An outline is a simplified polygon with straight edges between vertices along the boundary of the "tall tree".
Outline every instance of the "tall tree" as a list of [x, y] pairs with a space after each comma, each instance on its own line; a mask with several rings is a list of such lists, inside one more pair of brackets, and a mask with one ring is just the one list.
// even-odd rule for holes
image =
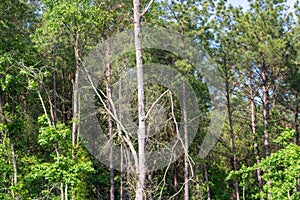
[[[239, 80], [237, 76], [234, 72], [236, 66], [235, 59], [236, 54], [235, 52], [237, 48], [235, 45], [236, 36], [233, 31], [234, 27], [234, 12], [239, 12], [239, 10], [235, 9], [231, 6], [227, 6], [222, 0], [217, 6], [217, 10], [214, 22], [215, 22], [215, 29], [217, 30], [216, 37], [214, 44], [215, 44], [213, 56], [214, 60], [219, 64], [221, 73], [222, 73], [225, 84], [225, 92], [227, 111], [228, 123], [229, 127], [228, 130], [230, 139], [231, 147], [232, 157], [231, 157], [233, 170], [236, 171], [238, 170], [237, 152], [236, 145], [236, 135], [234, 127], [234, 117], [232, 105], [232, 96], [235, 91], [238, 84]], [[240, 199], [239, 184], [238, 180], [236, 178], [234, 181], [235, 194], [235, 198], [238, 200]]]
[[142, 13], [140, 13], [140, 0], [133, 0], [134, 12], [134, 36], [135, 42], [136, 64], [137, 74], [138, 96], [138, 118], [139, 124], [138, 133], [138, 166], [137, 170], [138, 178], [136, 189], [136, 200], [140, 200], [144, 199], [144, 193], [146, 174], [146, 145], [145, 141], [146, 137], [146, 126], [145, 122], [146, 120], [145, 116], [144, 93], [144, 80], [143, 73], [142, 54], [141, 39], [141, 35], [140, 26], [141, 18], [148, 10], [153, 1], [151, 0], [148, 5]]

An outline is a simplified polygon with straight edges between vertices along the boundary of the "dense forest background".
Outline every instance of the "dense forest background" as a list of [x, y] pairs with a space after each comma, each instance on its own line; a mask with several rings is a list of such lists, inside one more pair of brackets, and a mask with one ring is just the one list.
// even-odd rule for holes
[[[142, 190], [143, 198], [137, 197], [138, 175], [124, 171], [114, 170], [113, 157], [109, 167], [103, 164], [88, 151], [81, 138], [79, 124], [78, 73], [83, 67], [83, 60], [96, 45], [125, 30], [134, 28], [134, 14], [137, 10], [132, 1], [99, 0], [44, 0], [38, 1], [0, 0], [0, 199], [75, 199], [194, 199], [224, 200], [231, 199], [249, 199], [300, 200], [300, 143], [299, 132], [300, 80], [300, 1], [294, 1], [294, 7], [289, 8], [285, 0], [249, 0], [249, 8], [233, 7], [224, 0], [207, 0], [141, 1], [138, 19], [141, 27], [161, 27], [176, 31], [184, 37], [190, 37], [197, 45], [202, 47], [216, 64], [224, 82], [226, 119], [221, 135], [216, 144], [206, 157], [199, 157], [198, 153], [207, 131], [210, 120], [210, 101], [208, 89], [204, 81], [196, 78], [193, 66], [184, 59], [158, 49], [142, 49], [142, 60], [145, 64], [155, 62], [171, 65], [189, 80], [196, 94], [200, 111], [199, 129], [193, 142], [180, 158], [164, 168], [146, 173]], [[105, 134], [125, 149], [129, 143], [137, 150], [139, 143], [136, 137], [128, 137], [131, 142], [123, 141], [122, 131], [110, 113], [111, 86], [118, 81], [118, 68], [136, 69], [135, 52], [130, 52], [114, 62], [106, 65], [104, 74], [99, 79], [98, 91], [102, 91], [104, 104], [99, 103], [99, 122]], [[145, 101], [154, 103], [157, 98], [164, 104], [168, 119], [164, 124], [155, 117], [146, 121], [150, 130], [160, 127], [156, 134], [160, 136], [148, 141], [145, 147], [148, 152], [154, 149], [168, 138], [176, 135], [176, 125], [172, 120], [182, 115], [179, 101], [174, 94], [162, 96], [166, 88], [153, 84], [145, 85]], [[135, 121], [138, 121], [137, 114], [138, 95], [133, 88], [131, 112]], [[145, 111], [151, 109], [151, 104], [145, 104]], [[188, 126], [186, 120], [181, 126]]]

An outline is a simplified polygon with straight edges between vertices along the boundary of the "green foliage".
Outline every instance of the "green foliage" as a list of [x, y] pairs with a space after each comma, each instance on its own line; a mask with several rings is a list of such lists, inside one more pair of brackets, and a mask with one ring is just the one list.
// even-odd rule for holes
[[295, 136], [296, 131], [294, 130], [292, 130], [288, 128], [285, 129], [285, 130], [281, 132], [279, 136], [274, 140], [275, 143], [280, 144], [284, 146], [288, 146], [288, 145], [290, 142]]
[[288, 199], [288, 198], [296, 200], [296, 199], [300, 199], [300, 194], [296, 190], [298, 184], [297, 179], [299, 178], [300, 170], [300, 147], [294, 144], [290, 144], [285, 148], [280, 150], [261, 162], [262, 163], [256, 167], [260, 167], [266, 171], [263, 176], [263, 179], [270, 182], [270, 186], [266, 185], [264, 187], [265, 192], [269, 192], [273, 199]]
[[[9, 179], [13, 171], [12, 166], [13, 165], [9, 165], [10, 154], [9, 151], [9, 142], [8, 138], [5, 137], [3, 140], [3, 143], [0, 144], [0, 175], [1, 173], [0, 180], [0, 185], [7, 185], [9, 181], [8, 179]], [[4, 191], [9, 189], [7, 188], [1, 188], [0, 197], [2, 199], [8, 198], [8, 194], [7, 196], [6, 193], [8, 191]]]
[[28, 178], [33, 180], [38, 178], [42, 178], [42, 176], [45, 180], [49, 181], [50, 184], [59, 183], [69, 184], [70, 186], [74, 186], [80, 183], [81, 183], [83, 177], [88, 174], [94, 171], [91, 162], [87, 162], [83, 161], [77, 162], [70, 158], [63, 156], [59, 156], [61, 157], [54, 157], [54, 162], [50, 163], [46, 162], [46, 163], [39, 164], [31, 167], [31, 172], [28, 176]]
[[286, 145], [285, 148], [281, 149], [276, 153], [272, 153], [270, 157], [261, 160], [261, 162], [250, 167], [243, 166], [239, 171], [235, 172], [232, 171], [228, 176], [227, 179], [231, 179], [235, 177], [242, 177], [243, 183], [247, 183], [252, 172], [256, 171], [257, 168], [259, 168], [264, 172], [262, 177], [264, 181], [270, 183], [263, 186], [264, 192], [260, 194], [258, 193], [253, 196], [257, 198], [260, 197], [266, 198], [267, 194], [271, 194], [271, 199], [291, 199], [296, 200], [300, 199], [300, 195], [297, 191], [298, 182], [300, 171], [300, 147], [295, 144], [286, 142], [293, 136], [295, 131], [287, 129], [276, 139], [276, 142]]
[[43, 115], [44, 116], [39, 117], [38, 122], [42, 125], [40, 129], [39, 140], [39, 144], [43, 146], [46, 146], [58, 144], [62, 147], [66, 148], [64, 144], [67, 144], [66, 140], [67, 141], [68, 141], [71, 135], [71, 131], [70, 128], [60, 123], [57, 124], [56, 127], [48, 125], [47, 116]]

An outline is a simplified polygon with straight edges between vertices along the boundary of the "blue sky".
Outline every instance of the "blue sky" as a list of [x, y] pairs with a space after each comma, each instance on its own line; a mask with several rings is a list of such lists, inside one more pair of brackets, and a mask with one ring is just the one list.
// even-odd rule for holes
[[[246, 0], [228, 0], [228, 2], [235, 6], [240, 6], [244, 7], [245, 11], [249, 6], [248, 1]], [[296, 0], [287, 0], [287, 4], [291, 7], [293, 7], [294, 3], [295, 5]]]
[[241, 6], [245, 8], [243, 9], [247, 9], [249, 6], [249, 5], [247, 0], [228, 0], [228, 3], [230, 3], [234, 6]]

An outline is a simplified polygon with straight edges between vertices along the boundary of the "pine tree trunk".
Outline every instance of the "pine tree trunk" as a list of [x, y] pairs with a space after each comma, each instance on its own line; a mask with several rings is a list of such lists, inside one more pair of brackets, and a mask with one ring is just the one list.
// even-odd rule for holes
[[[264, 58], [262, 58], [261, 69], [262, 67], [262, 79], [263, 105], [263, 115], [264, 133], [264, 139], [265, 153], [267, 159], [270, 155], [270, 150], [269, 131], [269, 97], [268, 78], [268, 73], [266, 64]], [[269, 192], [267, 195], [267, 199], [271, 199], [271, 196]], [[267, 183], [268, 187], [270, 187], [270, 183], [268, 180]]]
[[134, 28], [135, 46], [136, 56], [137, 74], [138, 96], [138, 119], [139, 123], [138, 134], [138, 170], [137, 168], [138, 179], [136, 189], [136, 200], [143, 200], [144, 198], [145, 181], [146, 175], [145, 170], [146, 172], [146, 162], [145, 155], [146, 157], [145, 139], [146, 135], [145, 122], [144, 99], [144, 79], [143, 75], [142, 54], [141, 44], [140, 31], [140, 0], [134, 0]]
[[[231, 141], [231, 145], [233, 157], [233, 167], [234, 171], [237, 171], [237, 161], [235, 143], [234, 132], [233, 125], [231, 108], [230, 95], [229, 80], [228, 73], [226, 67], [226, 59], [224, 59], [225, 69], [225, 81], [226, 93], [227, 109], [229, 124], [229, 130]], [[236, 197], [237, 200], [240, 200], [239, 189], [239, 184], [237, 180], [234, 180], [235, 187]]]
[[[256, 124], [256, 119], [255, 102], [255, 97], [253, 93], [253, 87], [252, 72], [250, 75], [250, 88], [249, 93], [250, 93], [251, 111], [251, 121], [252, 133], [254, 137], [254, 149], [256, 161], [256, 164], [259, 164], [260, 162], [260, 155], [257, 141]], [[257, 173], [258, 187], [260, 192], [263, 192], [263, 186], [261, 173], [261, 169], [259, 168], [257, 169]], [[261, 200], [263, 199], [261, 198], [260, 198]]]
[[263, 86], [262, 84], [263, 96], [263, 108], [264, 134], [264, 142], [266, 158], [270, 156], [270, 148], [269, 133], [268, 128], [269, 130], [269, 100], [268, 81], [268, 76], [267, 67], [265, 63], [264, 59], [262, 59], [262, 80]]

